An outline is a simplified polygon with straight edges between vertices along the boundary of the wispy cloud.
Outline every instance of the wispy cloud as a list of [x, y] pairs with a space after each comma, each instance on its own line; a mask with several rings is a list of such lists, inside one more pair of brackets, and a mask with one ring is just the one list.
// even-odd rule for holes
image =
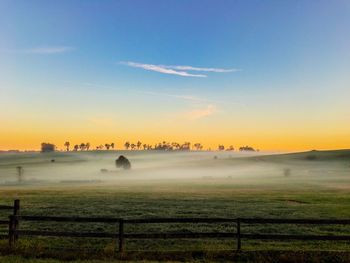
[[217, 112], [217, 108], [215, 105], [209, 104], [204, 108], [200, 109], [196, 109], [188, 112], [184, 115], [186, 119], [190, 120], [194, 120], [209, 116], [214, 114]]
[[16, 53], [37, 54], [54, 54], [65, 53], [71, 51], [73, 51], [75, 48], [68, 46], [41, 46], [43, 47], [38, 47], [23, 49], [6, 50], [7, 52]]
[[240, 71], [240, 69], [233, 68], [231, 69], [213, 68], [191, 67], [193, 66], [182, 66], [162, 65], [165, 68], [173, 69], [178, 70], [180, 70], [196, 71], [209, 72], [224, 73]]
[[160, 72], [158, 73], [177, 75], [187, 77], [206, 77], [206, 75], [200, 74], [192, 74], [185, 71], [180, 71], [168, 68], [165, 68], [165, 67], [161, 65], [145, 64], [134, 62], [121, 62], [121, 64], [123, 64], [127, 65], [131, 67], [140, 68], [151, 71]]
[[153, 71], [165, 74], [169, 74], [182, 76], [185, 77], [207, 77], [207, 75], [203, 74], [197, 74], [189, 73], [188, 71], [208, 72], [223, 73], [239, 71], [239, 69], [235, 69], [209, 68], [195, 67], [191, 66], [171, 65], [163, 65], [147, 64], [129, 61], [123, 62], [124, 61], [120, 62], [120, 63], [128, 66], [137, 68], [141, 68], [145, 70]]

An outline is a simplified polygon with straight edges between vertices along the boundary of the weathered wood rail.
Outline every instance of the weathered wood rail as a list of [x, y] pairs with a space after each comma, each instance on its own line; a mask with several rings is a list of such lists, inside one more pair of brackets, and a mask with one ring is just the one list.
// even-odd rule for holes
[[[350, 219], [284, 219], [262, 218], [155, 218], [135, 219], [92, 217], [75, 217], [53, 216], [41, 216], [19, 215], [19, 200], [18, 203], [18, 208], [13, 214], [9, 216], [9, 232], [8, 236], [10, 245], [14, 246], [19, 237], [32, 236], [59, 237], [102, 238], [106, 238], [117, 239], [119, 246], [119, 252], [123, 252], [125, 248], [125, 239], [188, 239], [203, 238], [232, 239], [236, 240], [236, 249], [241, 251], [242, 243], [242, 239], [269, 240], [307, 240], [350, 241], [350, 235], [308, 235], [272, 234], [263, 234], [243, 233], [241, 227], [245, 224], [253, 225], [256, 224], [281, 224], [304, 225], [350, 225]], [[134, 224], [172, 224], [170, 223], [183, 224], [181, 223], [200, 224], [218, 224], [226, 223], [235, 225], [235, 231], [227, 232], [186, 232], [164, 233], [131, 233], [125, 232], [125, 225]], [[112, 233], [104, 232], [79, 232], [57, 231], [21, 230], [19, 227], [21, 221], [62, 222], [91, 223], [108, 223], [116, 225], [116, 231]]]

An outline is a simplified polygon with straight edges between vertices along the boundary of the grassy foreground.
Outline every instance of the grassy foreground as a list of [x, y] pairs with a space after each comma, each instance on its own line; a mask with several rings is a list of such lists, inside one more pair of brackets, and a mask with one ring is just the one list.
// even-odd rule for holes
[[[20, 256], [0, 256], [0, 262], [7, 263], [58, 263], [63, 261], [56, 259], [43, 259], [27, 258]], [[79, 260], [75, 261], [69, 261], [72, 263], [96, 263], [105, 262], [107, 261], [97, 260], [87, 260], [81, 261], [83, 260]], [[110, 261], [110, 260], [107, 262], [121, 262], [119, 261]]]
[[[175, 184], [171, 186], [161, 185], [135, 186], [131, 189], [121, 186], [85, 187], [66, 189], [45, 188], [32, 190], [27, 189], [5, 190], [0, 191], [3, 203], [9, 203], [16, 198], [22, 199], [22, 215], [84, 216], [136, 218], [159, 217], [232, 217], [293, 218], [350, 218], [350, 196], [346, 190], [307, 189], [301, 190], [282, 190], [277, 187], [266, 189], [251, 189], [217, 184], [187, 185]], [[125, 249], [134, 250], [210, 250], [235, 248], [235, 240], [127, 240]], [[35, 238], [31, 239], [21, 238], [19, 243], [26, 247], [39, 249], [43, 246], [64, 247], [96, 248], [104, 250], [116, 250], [116, 240], [106, 239], [95, 240], [76, 238]], [[343, 226], [309, 226], [277, 225], [245, 225], [241, 228], [243, 233], [326, 234], [350, 234], [350, 228]], [[272, 249], [286, 249], [295, 250], [310, 249], [343, 250], [349, 247], [348, 242], [316, 242], [273, 242], [243, 240], [243, 250]], [[234, 225], [226, 224], [214, 225], [202, 224], [197, 226], [189, 224], [184, 225], [174, 224], [154, 224], [150, 225], [131, 225], [126, 227], [126, 232], [215, 231], [235, 231]], [[25, 222], [21, 225], [21, 229], [28, 229], [109, 232], [116, 232], [116, 226], [112, 224], [46, 223]]]
[[0, 256], [0, 262], [7, 263], [61, 263], [65, 262], [80, 263], [101, 263], [110, 262], [114, 263], [119, 262], [229, 262], [244, 263], [248, 262], [271, 263], [334, 263], [332, 262], [346, 263], [350, 261], [350, 253], [342, 252], [328, 252], [330, 251], [316, 252], [311, 251], [303, 252], [273, 251], [266, 251], [262, 252], [242, 252], [238, 253], [234, 252], [218, 253], [194, 253], [181, 255], [181, 253], [173, 254], [175, 253], [159, 254], [143, 254], [142, 257], [139, 255], [133, 255], [128, 258], [120, 259], [109, 258], [101, 259], [90, 259], [70, 260], [68, 261], [59, 259], [28, 257], [12, 255], [10, 256]]

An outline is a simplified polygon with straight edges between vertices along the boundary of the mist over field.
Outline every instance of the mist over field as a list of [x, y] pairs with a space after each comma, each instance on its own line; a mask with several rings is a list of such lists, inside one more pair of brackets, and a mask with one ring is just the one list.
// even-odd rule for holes
[[[31, 153], [1, 153], [0, 158], [0, 186], [32, 186], [49, 185], [60, 187], [87, 185], [124, 185], [128, 186], [159, 183], [166, 184], [176, 182], [192, 184], [223, 184], [229, 186], [241, 186], [262, 187], [278, 185], [292, 187], [314, 185], [322, 185], [326, 187], [344, 188], [344, 182], [350, 182], [350, 151], [343, 150], [337, 151], [319, 152], [315, 151], [303, 153], [289, 154], [277, 154], [253, 152], [207, 152], [203, 151], [183, 152], [145, 151], [99, 151], [77, 152]], [[115, 160], [121, 155], [125, 156], [131, 161], [132, 170], [124, 170], [116, 167]], [[20, 179], [18, 173], [18, 166], [22, 167], [22, 174]]]
[[[349, 219], [350, 150], [324, 151], [313, 151], [297, 153], [230, 152], [180, 151], [90, 151], [39, 153], [0, 153], [0, 193], [4, 204], [11, 204], [14, 199], [21, 199], [21, 215], [125, 218], [129, 219], [166, 218], [240, 218]], [[167, 251], [171, 249], [182, 251], [205, 250], [232, 250], [235, 240], [209, 239], [200, 239], [178, 240], [127, 240], [127, 249], [131, 251], [141, 249]], [[280, 233], [292, 235], [350, 235], [349, 226], [331, 226], [266, 225], [246, 225], [242, 228], [245, 233]], [[126, 228], [127, 233], [228, 232], [237, 231], [233, 224], [175, 224], [151, 224], [131, 225]], [[335, 242], [267, 241], [248, 240], [244, 240], [244, 249], [294, 249], [339, 250], [348, 249], [348, 243]], [[20, 226], [22, 230], [53, 231], [110, 232], [115, 231], [115, 224], [70, 224], [34, 222], [21, 222]], [[38, 242], [38, 247], [66, 247], [103, 249], [111, 245], [111, 240], [73, 239], [66, 240], [47, 237], [26, 239], [21, 237], [21, 242]], [[122, 154], [131, 161], [132, 170], [124, 170], [116, 167], [115, 160]], [[17, 166], [22, 166], [23, 174], [19, 178]], [[2, 232], [8, 231], [6, 224]], [[9, 215], [3, 212], [4, 217]]]

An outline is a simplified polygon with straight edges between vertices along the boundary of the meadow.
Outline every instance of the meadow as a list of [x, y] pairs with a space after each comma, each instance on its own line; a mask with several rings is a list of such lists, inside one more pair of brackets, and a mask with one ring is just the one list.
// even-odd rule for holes
[[[138, 218], [161, 217], [225, 217], [298, 218], [337, 219], [350, 218], [350, 150], [339, 151], [314, 151], [303, 153], [281, 154], [214, 152], [182, 152], [178, 153], [166, 152], [121, 151], [39, 153], [4, 154], [0, 155], [0, 188], [1, 204], [11, 204], [15, 198], [21, 199], [21, 215], [51, 215]], [[236, 248], [235, 240], [126, 240], [126, 251], [229, 251]], [[53, 238], [21, 238], [19, 242], [23, 253], [48, 249], [77, 248], [82, 250], [96, 249], [106, 254], [113, 253], [117, 249], [116, 241], [111, 239]], [[261, 241], [243, 240], [242, 247], [244, 251], [321, 251], [345, 251], [349, 249], [349, 242], [319, 241]], [[350, 234], [350, 227], [342, 226], [247, 225], [241, 229], [246, 233], [321, 234]], [[226, 224], [213, 225], [203, 224], [197, 226], [189, 224], [158, 224], [134, 226], [128, 226], [125, 232], [235, 231], [235, 225]], [[116, 226], [107, 224], [49, 223], [23, 223], [22, 229], [96, 231], [116, 231]], [[129, 171], [115, 169], [114, 161], [121, 153], [130, 159], [133, 168]], [[16, 166], [23, 166], [23, 178], [19, 183]]]

